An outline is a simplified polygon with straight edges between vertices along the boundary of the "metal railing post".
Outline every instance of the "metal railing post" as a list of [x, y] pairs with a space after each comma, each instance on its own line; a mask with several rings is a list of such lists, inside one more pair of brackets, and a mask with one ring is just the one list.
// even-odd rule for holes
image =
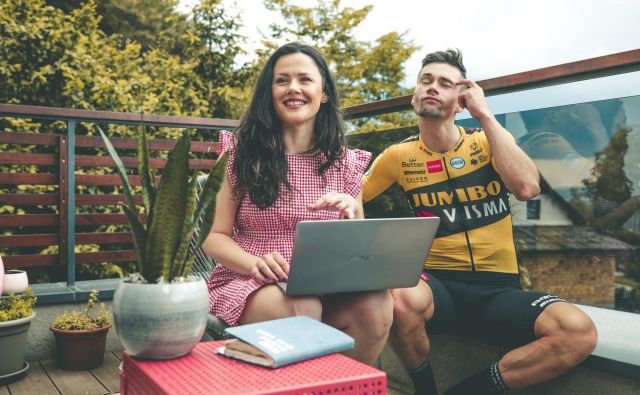
[[67, 237], [66, 253], [67, 259], [67, 286], [71, 287], [75, 285], [75, 214], [76, 211], [75, 206], [75, 131], [76, 121], [72, 120], [68, 120], [67, 125], [67, 157], [68, 161], [67, 166], [67, 188], [66, 192], [67, 204], [67, 227], [66, 231]]

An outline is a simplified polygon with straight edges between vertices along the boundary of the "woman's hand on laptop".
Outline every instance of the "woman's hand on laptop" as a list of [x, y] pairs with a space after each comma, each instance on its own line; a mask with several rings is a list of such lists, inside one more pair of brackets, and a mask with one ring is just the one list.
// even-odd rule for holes
[[359, 206], [357, 200], [352, 196], [346, 193], [330, 192], [320, 197], [315, 203], [308, 205], [307, 209], [312, 211], [323, 210], [337, 210], [341, 212], [342, 216], [351, 219], [356, 218], [356, 214]]
[[276, 281], [288, 279], [289, 263], [276, 251], [265, 254], [260, 257], [256, 257], [256, 262], [251, 270], [251, 274], [257, 281], [267, 281], [271, 280]]

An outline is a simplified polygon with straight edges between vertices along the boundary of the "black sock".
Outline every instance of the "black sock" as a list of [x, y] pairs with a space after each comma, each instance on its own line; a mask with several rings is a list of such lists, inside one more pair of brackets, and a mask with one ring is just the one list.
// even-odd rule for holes
[[508, 388], [504, 382], [498, 368], [498, 363], [496, 363], [487, 368], [480, 371], [465, 379], [445, 392], [445, 395], [460, 395], [475, 394], [482, 395], [497, 394], [506, 391]]
[[405, 369], [414, 384], [415, 395], [438, 395], [436, 386], [431, 366], [429, 358], [427, 358], [421, 365], [413, 369]]

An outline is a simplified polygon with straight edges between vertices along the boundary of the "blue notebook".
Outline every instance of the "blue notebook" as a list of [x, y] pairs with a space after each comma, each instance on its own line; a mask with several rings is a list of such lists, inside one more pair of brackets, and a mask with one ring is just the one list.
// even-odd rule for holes
[[353, 338], [339, 330], [314, 319], [304, 316], [297, 316], [227, 328], [225, 331], [236, 338], [226, 342], [224, 346], [217, 349], [217, 352], [228, 357], [267, 367], [274, 368], [328, 354], [352, 349], [356, 343]]

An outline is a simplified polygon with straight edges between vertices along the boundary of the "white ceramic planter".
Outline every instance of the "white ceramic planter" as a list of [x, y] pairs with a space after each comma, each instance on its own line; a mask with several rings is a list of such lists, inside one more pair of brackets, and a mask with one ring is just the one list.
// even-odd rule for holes
[[113, 310], [115, 327], [123, 345], [131, 356], [149, 359], [172, 359], [188, 354], [201, 339], [205, 329], [208, 312], [208, 290], [204, 279], [191, 278], [184, 283], [162, 284], [141, 284], [121, 282], [115, 292], [113, 299]]
[[6, 295], [10, 292], [14, 292], [16, 294], [25, 292], [28, 287], [29, 282], [28, 281], [27, 273], [22, 270], [11, 269], [4, 272], [3, 285], [2, 289], [2, 293]]

